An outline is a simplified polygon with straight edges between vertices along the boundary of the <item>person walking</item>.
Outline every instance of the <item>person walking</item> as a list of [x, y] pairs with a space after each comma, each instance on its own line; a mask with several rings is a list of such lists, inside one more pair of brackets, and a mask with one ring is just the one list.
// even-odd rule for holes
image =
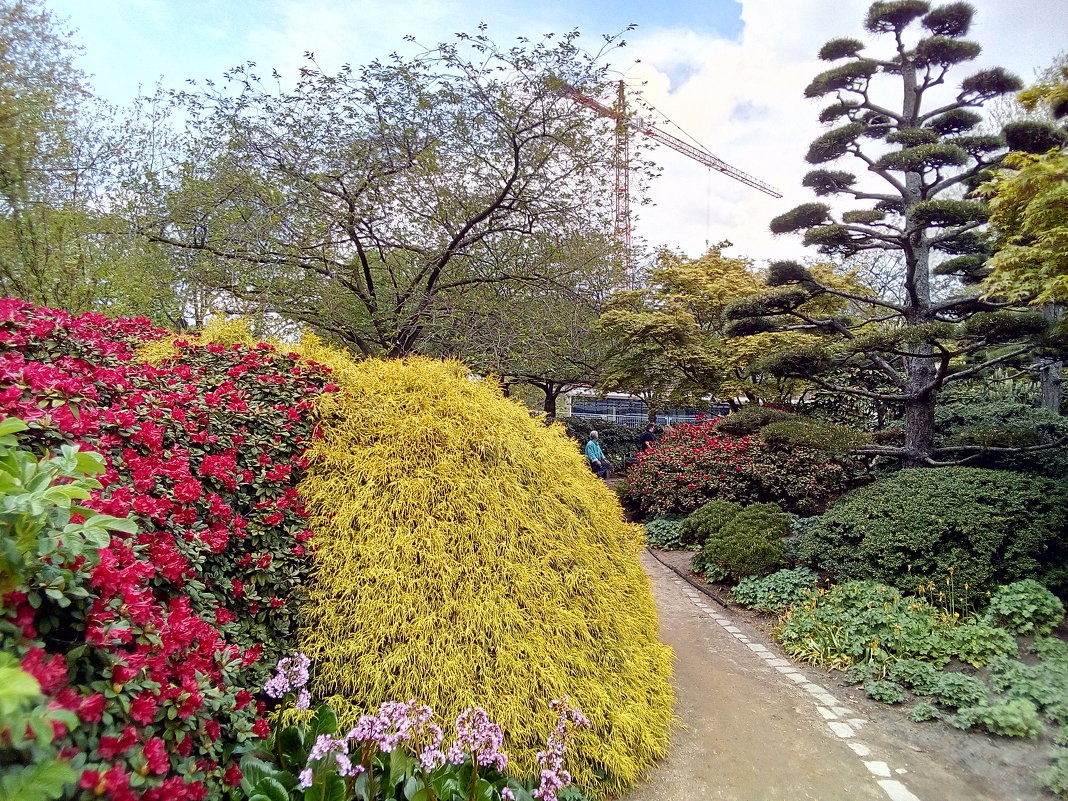
[[589, 440], [585, 447], [585, 453], [593, 471], [598, 477], [603, 479], [607, 477], [610, 469], [610, 464], [606, 458], [599, 444], [599, 433], [595, 430], [591, 430], [589, 434]]

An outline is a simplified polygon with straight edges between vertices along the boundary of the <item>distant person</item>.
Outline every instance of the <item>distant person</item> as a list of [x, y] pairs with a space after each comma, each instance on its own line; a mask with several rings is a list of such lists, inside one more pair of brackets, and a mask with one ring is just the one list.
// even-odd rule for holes
[[646, 426], [645, 430], [639, 439], [639, 451], [646, 451], [652, 448], [652, 447], [659, 438], [655, 431], [656, 427], [654, 423], [650, 422]]
[[599, 444], [599, 433], [595, 430], [591, 430], [589, 434], [589, 440], [585, 447], [585, 453], [593, 471], [598, 477], [603, 479], [607, 477], [610, 469], [610, 464], [606, 458]]

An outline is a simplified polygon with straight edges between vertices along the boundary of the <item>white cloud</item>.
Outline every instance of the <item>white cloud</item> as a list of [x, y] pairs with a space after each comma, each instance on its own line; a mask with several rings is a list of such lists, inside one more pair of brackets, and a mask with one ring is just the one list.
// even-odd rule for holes
[[[738, 40], [724, 40], [683, 31], [658, 31], [633, 35], [626, 55], [642, 62], [628, 72], [628, 81], [646, 80], [643, 92], [650, 102], [724, 161], [777, 187], [786, 196], [779, 201], [716, 173], [709, 179], [703, 166], [660, 147], [655, 157], [665, 168], [652, 194], [657, 206], [641, 209], [637, 232], [653, 244], [675, 246], [697, 256], [709, 241], [728, 239], [736, 245], [734, 252], [762, 259], [807, 255], [796, 237], [771, 237], [766, 226], [772, 217], [814, 197], [799, 182], [810, 166], [802, 159], [810, 141], [822, 132], [816, 116], [823, 103], [804, 99], [803, 88], [824, 66], [814, 55], [825, 40], [848, 35], [878, 46], [879, 39], [866, 34], [861, 24], [869, 3], [856, 0], [741, 0], [744, 29]], [[1025, 0], [1011, 5], [993, 0], [979, 0], [972, 36], [985, 46], [980, 60], [955, 72], [957, 81], [972, 70], [998, 63], [1029, 79], [1063, 48], [1063, 27], [1056, 22], [1068, 5], [1062, 0]], [[673, 86], [671, 76], [683, 76], [685, 81]]]

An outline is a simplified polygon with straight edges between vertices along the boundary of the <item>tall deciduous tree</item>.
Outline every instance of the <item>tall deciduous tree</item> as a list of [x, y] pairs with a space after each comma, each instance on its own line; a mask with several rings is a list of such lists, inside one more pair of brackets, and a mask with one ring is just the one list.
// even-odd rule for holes
[[[863, 165], [865, 180], [848, 171], [819, 166], [802, 181], [819, 196], [838, 196], [862, 201], [864, 206], [835, 215], [827, 203], [806, 203], [771, 221], [771, 231], [780, 234], [804, 231], [804, 243], [830, 255], [849, 257], [867, 251], [899, 253], [903, 262], [901, 293], [897, 299], [861, 295], [832, 287], [795, 262], [772, 264], [768, 282], [780, 286], [761, 306], [735, 309], [734, 317], [763, 319], [768, 327], [787, 326], [837, 335], [837, 346], [812, 348], [780, 360], [777, 370], [802, 375], [833, 391], [902, 404], [906, 438], [902, 446], [870, 446], [869, 451], [902, 458], [907, 466], [921, 466], [959, 458], [964, 453], [934, 447], [934, 412], [939, 389], [948, 382], [964, 380], [1023, 356], [1032, 345], [1030, 337], [1045, 326], [1038, 315], [1010, 311], [1006, 301], [981, 298], [972, 285], [983, 273], [987, 252], [981, 231], [989, 212], [981, 201], [961, 197], [1006, 151], [1003, 137], [972, 133], [981, 120], [976, 110], [992, 99], [1021, 88], [1020, 80], [999, 68], [985, 69], [963, 78], [956, 91], [946, 92], [951, 71], [978, 56], [981, 46], [965, 39], [973, 17], [973, 7], [959, 1], [933, 7], [922, 0], [896, 0], [871, 4], [864, 24], [869, 32], [889, 38], [891, 47], [885, 56], [868, 56], [858, 39], [835, 39], [822, 46], [820, 58], [842, 63], [816, 76], [806, 89], [807, 97], [829, 97], [833, 101], [819, 116], [832, 127], [811, 144], [806, 159], [814, 165], [826, 165], [848, 156]], [[846, 298], [867, 311], [862, 314], [810, 317], [796, 313], [800, 304], [824, 292]], [[886, 389], [873, 390], [823, 377], [825, 369], [851, 367], [877, 370], [885, 378]], [[938, 286], [936, 274], [958, 278], [964, 287]], [[880, 91], [888, 85], [897, 92]]]
[[[1060, 67], [1043, 81], [1019, 94], [1027, 110], [1041, 109], [1049, 119], [1034, 119], [1010, 123], [1006, 128], [1009, 144], [1015, 150], [1004, 159], [1002, 170], [980, 187], [980, 193], [989, 200], [996, 252], [990, 260], [991, 273], [983, 283], [991, 295], [1028, 300], [1039, 305], [1045, 317], [1053, 322], [1061, 321], [1068, 296], [1068, 125], [1058, 125], [1059, 121], [1068, 119], [1068, 58], [1062, 57]], [[1041, 406], [1059, 415], [1062, 407], [1063, 353], [1052, 349], [1040, 363]]]
[[[365, 354], [400, 356], [422, 348], [447, 313], [480, 288], [494, 285], [564, 287], [576, 284], [576, 260], [556, 259], [555, 244], [586, 232], [590, 241], [606, 241], [602, 262], [612, 255], [605, 233], [611, 230], [605, 177], [610, 166], [606, 121], [593, 121], [559, 89], [561, 80], [594, 93], [605, 75], [597, 57], [579, 49], [577, 32], [501, 50], [482, 33], [410, 58], [399, 57], [330, 75], [310, 63], [293, 91], [266, 88], [247, 67], [230, 72], [225, 83], [174, 95], [178, 107], [189, 121], [184, 156], [145, 182], [141, 226], [153, 241], [209, 256], [200, 278], [205, 284], [317, 329]], [[163, 190], [164, 203], [153, 202], [158, 188]]]

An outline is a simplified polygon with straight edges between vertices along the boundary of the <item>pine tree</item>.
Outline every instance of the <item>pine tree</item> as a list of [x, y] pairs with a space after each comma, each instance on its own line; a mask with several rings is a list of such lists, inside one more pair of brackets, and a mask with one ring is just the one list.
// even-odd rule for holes
[[[819, 197], [844, 197], [863, 202], [863, 206], [838, 214], [821, 201], [803, 204], [771, 221], [772, 233], [804, 232], [803, 243], [828, 256], [849, 259], [868, 253], [899, 253], [901, 290], [888, 298], [828, 285], [796, 262], [772, 263], [768, 283], [779, 289], [730, 309], [738, 334], [775, 329], [801, 329], [826, 333], [825, 346], [780, 355], [768, 366], [782, 373], [803, 376], [829, 390], [901, 405], [905, 426], [904, 446], [869, 446], [868, 452], [902, 458], [906, 466], [928, 465], [963, 456], [934, 446], [934, 414], [938, 390], [948, 382], [970, 379], [985, 370], [1019, 360], [1032, 346], [1034, 336], [1046, 326], [1038, 315], [1016, 310], [1005, 300], [981, 298], [976, 284], [986, 273], [987, 246], [982, 230], [989, 214], [985, 204], [967, 194], [1006, 153], [1004, 136], [977, 134], [983, 103], [1021, 88], [1021, 80], [1000, 68], [983, 69], [963, 79], [948, 100], [944, 88], [952, 71], [980, 54], [980, 45], [965, 39], [975, 10], [965, 2], [934, 6], [921, 0], [872, 3], [865, 22], [868, 32], [892, 39], [892, 52], [886, 57], [867, 56], [861, 41], [849, 38], [831, 39], [818, 53], [823, 60], [841, 63], [817, 75], [804, 91], [809, 98], [832, 98], [819, 119], [832, 127], [810, 144], [806, 160], [817, 167], [802, 180]], [[814, 317], [799, 310], [804, 302], [821, 293], [852, 300], [852, 315]], [[885, 386], [873, 389], [848, 380], [849, 371], [876, 369]], [[862, 163], [869, 178], [826, 166], [847, 156]], [[897, 87], [896, 102], [886, 103], [888, 83]], [[955, 277], [950, 289], [937, 276]]]

